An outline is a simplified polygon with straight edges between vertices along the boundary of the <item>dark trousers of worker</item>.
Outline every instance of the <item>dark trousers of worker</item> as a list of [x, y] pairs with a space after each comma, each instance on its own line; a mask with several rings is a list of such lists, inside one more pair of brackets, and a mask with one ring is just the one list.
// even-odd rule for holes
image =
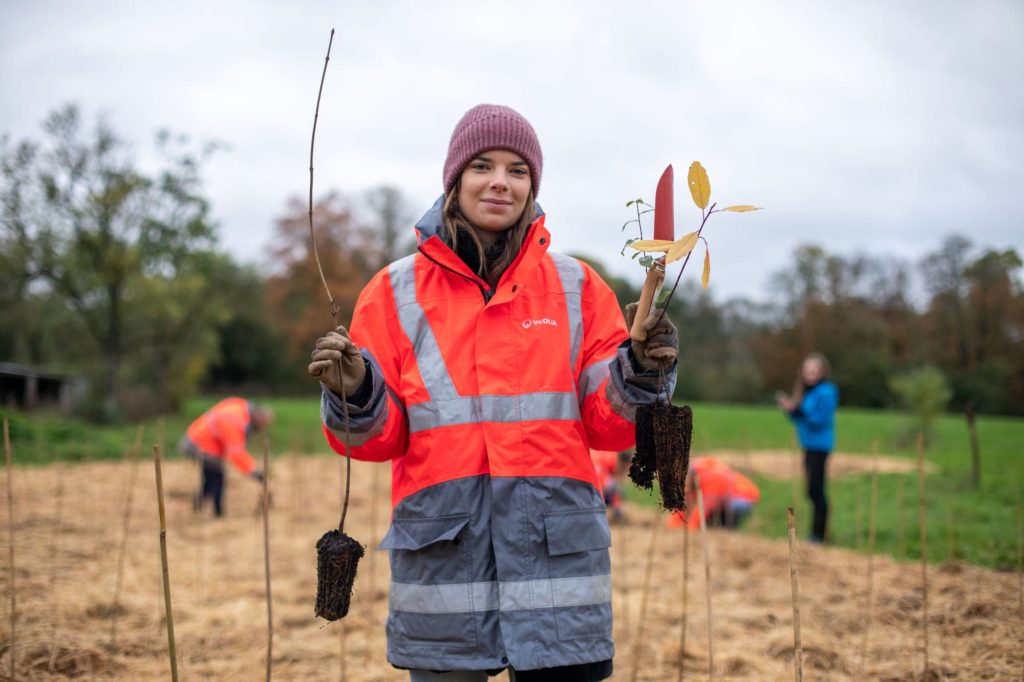
[[207, 498], [212, 500], [215, 516], [223, 516], [223, 510], [222, 501], [225, 482], [223, 464], [219, 461], [212, 461], [207, 459], [203, 461], [201, 490], [196, 503], [197, 508], [201, 508]]
[[817, 542], [825, 541], [828, 516], [828, 502], [825, 492], [826, 465], [829, 452], [816, 450], [805, 450], [805, 468], [807, 484], [807, 493], [813, 505], [813, 515], [811, 539]]

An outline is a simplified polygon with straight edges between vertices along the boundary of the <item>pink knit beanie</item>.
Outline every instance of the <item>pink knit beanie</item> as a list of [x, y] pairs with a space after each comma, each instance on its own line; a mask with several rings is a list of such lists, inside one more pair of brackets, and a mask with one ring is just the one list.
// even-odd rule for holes
[[516, 111], [506, 106], [489, 104], [480, 104], [467, 111], [456, 126], [452, 134], [443, 171], [444, 190], [447, 195], [456, 184], [465, 166], [480, 153], [489, 149], [503, 149], [511, 151], [522, 157], [529, 166], [534, 196], [538, 195], [543, 165], [543, 157], [535, 131], [528, 121]]

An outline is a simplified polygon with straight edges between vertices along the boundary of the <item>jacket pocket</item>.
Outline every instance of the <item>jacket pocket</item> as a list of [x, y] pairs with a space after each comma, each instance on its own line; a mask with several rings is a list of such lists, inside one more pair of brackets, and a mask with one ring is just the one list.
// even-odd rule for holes
[[557, 635], [560, 640], [595, 639], [610, 639], [612, 622], [610, 560], [608, 550], [612, 541], [604, 508], [549, 514], [544, 516], [547, 550], [548, 573], [550, 578]]
[[469, 549], [462, 541], [463, 531], [471, 519], [468, 514], [420, 518], [395, 518], [378, 548], [389, 550], [392, 575], [388, 629], [393, 645], [402, 650], [421, 647], [441, 647], [452, 649], [475, 647], [477, 643], [476, 618], [473, 609], [473, 586], [469, 581], [471, 559]]

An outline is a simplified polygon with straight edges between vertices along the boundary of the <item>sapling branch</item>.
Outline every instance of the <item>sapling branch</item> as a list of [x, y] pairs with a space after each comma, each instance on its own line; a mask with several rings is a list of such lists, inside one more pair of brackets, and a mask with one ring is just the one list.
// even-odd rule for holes
[[[318, 91], [311, 136], [309, 170], [310, 179], [309, 184], [309, 200], [308, 213], [309, 227], [313, 252], [319, 274], [330, 304], [330, 312], [335, 330], [338, 325], [337, 317], [340, 307], [336, 302], [330, 290], [319, 258], [313, 220], [313, 196], [315, 135], [322, 92], [334, 34], [334, 29], [332, 28]], [[344, 525], [348, 509], [351, 472], [351, 462], [349, 446], [349, 412], [344, 377], [340, 359], [336, 364], [342, 391], [342, 407], [344, 415], [346, 470], [346, 486], [342, 512], [339, 524], [339, 532], [344, 532]]]

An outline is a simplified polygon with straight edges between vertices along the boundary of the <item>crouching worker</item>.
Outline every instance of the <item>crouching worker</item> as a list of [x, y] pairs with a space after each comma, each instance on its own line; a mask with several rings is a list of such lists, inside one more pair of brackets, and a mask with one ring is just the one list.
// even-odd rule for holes
[[706, 526], [736, 529], [752, 512], [760, 497], [760, 491], [754, 482], [714, 457], [697, 457], [691, 460], [687, 484], [687, 512], [670, 515], [668, 523], [670, 527], [686, 526], [690, 530], [698, 530], [700, 523], [697, 500], [696, 487], [698, 481], [703, 499]]
[[632, 457], [632, 451], [625, 451], [591, 450], [591, 455], [598, 479], [602, 486], [602, 492], [606, 508], [609, 514], [609, 519], [613, 524], [623, 521], [622, 502], [622, 481], [629, 468], [629, 464]]
[[201, 463], [202, 467], [201, 488], [194, 499], [194, 509], [199, 512], [207, 499], [212, 501], [215, 516], [223, 516], [224, 466], [225, 459], [231, 463], [243, 474], [261, 482], [265, 473], [256, 466], [255, 460], [246, 447], [249, 436], [268, 427], [273, 420], [273, 414], [270, 408], [256, 404], [239, 397], [229, 397], [217, 403], [194, 421], [179, 441], [178, 448], [182, 454]]
[[454, 129], [443, 171], [444, 194], [418, 223], [419, 252], [395, 262], [372, 278], [357, 300], [350, 330], [340, 328], [317, 341], [308, 372], [322, 382], [321, 416], [330, 446], [344, 454], [346, 440], [355, 459], [391, 462], [393, 514], [390, 529], [379, 546], [390, 552], [391, 575], [386, 654], [391, 665], [409, 670], [410, 682], [483, 682], [506, 668], [515, 682], [595, 682], [611, 677], [613, 654], [609, 524], [589, 448], [618, 451], [633, 447], [635, 407], [656, 400], [661, 375], [669, 376], [668, 394], [674, 386], [678, 336], [672, 323], [656, 314], [645, 317], [648, 340], [631, 343], [615, 294], [591, 267], [549, 249], [555, 236], [536, 202], [543, 162], [538, 140], [528, 121], [507, 106], [481, 105], [469, 111]]

